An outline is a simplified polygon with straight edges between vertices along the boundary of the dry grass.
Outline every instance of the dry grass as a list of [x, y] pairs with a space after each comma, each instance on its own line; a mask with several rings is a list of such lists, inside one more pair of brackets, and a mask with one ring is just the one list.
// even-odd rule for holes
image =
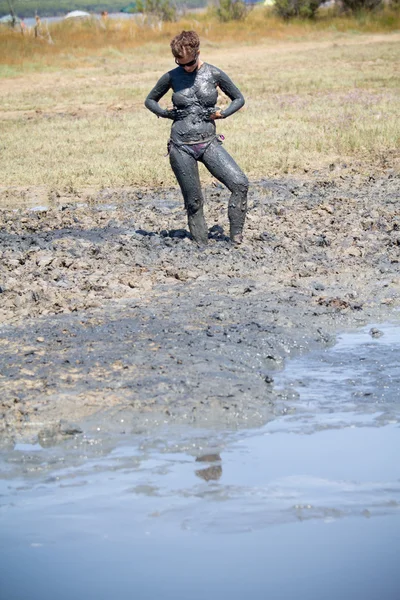
[[[247, 45], [254, 45], [274, 40], [291, 40], [318, 39], [324, 35], [333, 35], [343, 33], [386, 33], [400, 30], [400, 11], [393, 12], [388, 9], [379, 13], [360, 15], [356, 17], [333, 16], [329, 11], [322, 11], [318, 18], [312, 21], [293, 20], [286, 22], [274, 16], [270, 8], [258, 7], [249, 13], [245, 21], [221, 23], [213, 15], [212, 11], [191, 16], [177, 23], [162, 23], [157, 19], [140, 15], [135, 19], [123, 21], [90, 19], [81, 21], [62, 21], [47, 27], [45, 18], [42, 24], [42, 37], [36, 40], [31, 29], [30, 34], [24, 36], [5, 27], [0, 28], [0, 77], [35, 70], [42, 70], [46, 68], [74, 67], [78, 64], [85, 63], [92, 58], [106, 55], [111, 49], [117, 54], [132, 50], [145, 45], [165, 45], [180, 29], [195, 29], [205, 39], [214, 44], [238, 42]], [[54, 44], [47, 43], [49, 31]]]
[[[400, 121], [399, 69], [400, 61], [400, 33], [358, 35], [347, 32], [313, 30], [281, 39], [278, 33], [255, 44], [245, 41], [232, 43], [212, 33], [213, 22], [206, 37], [204, 23], [193, 24], [203, 33], [202, 58], [223, 68], [241, 88], [247, 99], [246, 107], [238, 114], [217, 125], [226, 137], [226, 146], [251, 178], [313, 169], [339, 163], [363, 169], [379, 164], [399, 167]], [[168, 49], [168, 41], [177, 28], [176, 24], [159, 31], [143, 28], [148, 43], [143, 44], [136, 25], [131, 47], [120, 40], [112, 27], [110, 43], [85, 46], [84, 27], [79, 26], [68, 49], [58, 42], [56, 47], [36, 43], [41, 49], [26, 55], [25, 63], [11, 65], [8, 69], [23, 68], [24, 75], [0, 79], [0, 165], [3, 186], [87, 187], [137, 185], [175, 185], [165, 153], [170, 122], [156, 118], [142, 107], [144, 98], [159, 76], [173, 66]]]

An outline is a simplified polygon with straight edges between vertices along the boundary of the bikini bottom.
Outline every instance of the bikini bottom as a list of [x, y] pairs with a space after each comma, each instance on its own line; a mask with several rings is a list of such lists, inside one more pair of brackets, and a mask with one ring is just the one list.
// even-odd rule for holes
[[195, 160], [200, 160], [211, 143], [216, 139], [221, 143], [223, 142], [224, 136], [220, 135], [218, 136], [214, 136], [210, 139], [204, 142], [195, 143], [191, 144], [178, 144], [169, 139], [168, 146], [168, 153], [170, 152], [170, 148], [171, 144], [175, 145], [179, 149], [181, 149], [195, 158]]

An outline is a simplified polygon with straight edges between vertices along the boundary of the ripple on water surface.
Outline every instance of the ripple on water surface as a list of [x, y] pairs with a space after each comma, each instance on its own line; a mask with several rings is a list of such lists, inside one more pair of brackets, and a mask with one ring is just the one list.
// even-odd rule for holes
[[371, 331], [371, 327], [341, 337], [334, 348], [292, 361], [276, 380], [284, 406], [286, 390], [297, 389], [298, 399], [289, 403], [296, 411], [282, 416], [256, 430], [223, 432], [169, 428], [150, 436], [86, 437], [50, 449], [21, 444], [2, 457], [3, 477], [0, 486], [0, 515], [3, 540], [0, 551], [4, 599], [103, 598], [211, 598], [296, 598], [333, 600], [360, 597], [364, 600], [400, 598], [397, 557], [400, 549], [400, 483], [399, 372], [400, 326], [376, 326], [383, 335]]

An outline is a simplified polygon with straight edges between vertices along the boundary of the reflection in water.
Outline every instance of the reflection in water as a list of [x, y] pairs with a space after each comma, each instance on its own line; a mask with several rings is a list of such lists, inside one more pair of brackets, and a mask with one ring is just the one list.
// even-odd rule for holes
[[[209, 467], [195, 471], [195, 474], [200, 478], [206, 481], [210, 481], [219, 480], [222, 475], [222, 465], [211, 465]], [[220, 462], [222, 457], [218, 454], [206, 454], [196, 458], [196, 462]]]
[[[381, 328], [385, 336], [372, 335], [370, 328], [354, 336], [343, 336], [338, 345], [322, 354], [294, 360], [277, 380], [300, 389], [295, 413], [270, 421], [262, 429], [230, 432], [167, 428], [156, 435], [88, 438], [84, 435], [58, 446], [20, 444], [0, 458], [0, 468], [4, 473], [0, 486], [0, 563], [3, 567], [0, 599], [67, 600], [74, 598], [164, 600], [262, 599], [269, 598], [323, 600], [399, 600], [398, 557], [400, 550], [400, 473], [397, 458], [400, 452], [399, 404], [400, 374], [399, 364], [400, 328]], [[354, 393], [364, 393], [354, 408]], [[71, 579], [71, 556], [75, 575]], [[197, 480], [220, 483], [205, 485]]]
[[217, 462], [221, 461], [221, 458], [219, 454], [206, 454], [196, 458], [196, 462]]
[[220, 478], [222, 474], [222, 467], [219, 465], [214, 465], [207, 468], [195, 471], [195, 474], [202, 479], [206, 481], [215, 480], [221, 479]]

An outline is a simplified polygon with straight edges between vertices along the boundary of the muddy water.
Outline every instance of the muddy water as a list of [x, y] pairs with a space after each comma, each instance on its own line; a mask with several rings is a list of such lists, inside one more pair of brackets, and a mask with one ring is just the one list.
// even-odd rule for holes
[[197, 429], [186, 426], [171, 426], [144, 434], [116, 434], [94, 430], [49, 448], [19, 442], [11, 451], [3, 452], [0, 509], [2, 537], [0, 553], [2, 598], [9, 600], [69, 598], [196, 598], [278, 598], [396, 600], [400, 597], [398, 558], [400, 547], [400, 360], [400, 324], [374, 325], [340, 336], [335, 346], [293, 359], [273, 382], [282, 406], [281, 414], [260, 428], [243, 430]]

